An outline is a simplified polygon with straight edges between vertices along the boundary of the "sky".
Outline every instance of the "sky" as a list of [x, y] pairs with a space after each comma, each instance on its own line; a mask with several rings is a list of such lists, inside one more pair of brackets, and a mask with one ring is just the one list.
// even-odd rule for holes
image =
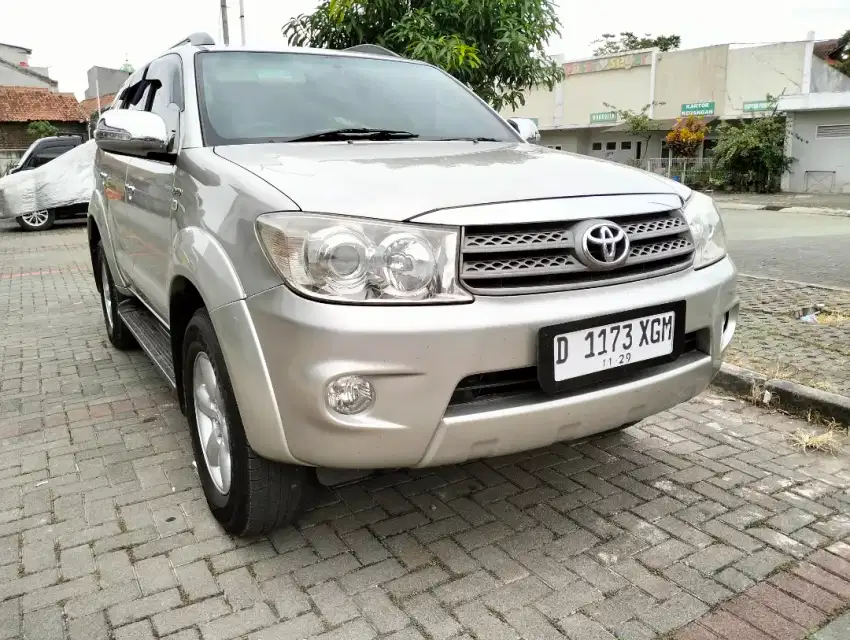
[[[87, 85], [86, 72], [93, 65], [118, 68], [127, 60], [137, 68], [192, 32], [205, 30], [221, 43], [220, 0], [29, 0], [23, 2], [0, 0], [0, 41], [33, 49], [31, 65], [48, 67], [50, 76], [59, 81], [60, 89], [82, 97]], [[563, 0], [558, 4], [563, 36], [549, 43], [550, 53], [573, 59], [591, 55], [591, 42], [605, 32], [631, 31], [640, 34], [680, 34], [683, 49], [722, 43], [759, 43], [805, 39], [811, 29], [819, 40], [837, 37], [850, 27], [850, 0], [774, 0], [763, 5], [751, 0], [717, 0], [701, 3], [688, 3], [681, 0], [657, 0], [653, 2], [634, 0], [611, 0], [574, 3]], [[244, 0], [247, 43], [253, 46], [283, 46], [280, 28], [291, 16], [313, 10], [317, 0]], [[240, 41], [238, 0], [227, 0], [231, 45]]]

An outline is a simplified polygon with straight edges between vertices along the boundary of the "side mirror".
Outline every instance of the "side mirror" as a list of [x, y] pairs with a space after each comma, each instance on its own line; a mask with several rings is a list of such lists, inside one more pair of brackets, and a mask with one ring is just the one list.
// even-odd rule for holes
[[121, 154], [145, 157], [151, 154], [164, 154], [168, 152], [170, 136], [164, 119], [157, 115], [150, 112], [119, 109], [121, 110], [109, 110], [103, 113], [97, 124], [94, 134], [97, 146], [105, 151]]
[[508, 121], [511, 126], [515, 129], [526, 142], [533, 143], [538, 143], [541, 137], [537, 126], [532, 119], [525, 118], [509, 118]]

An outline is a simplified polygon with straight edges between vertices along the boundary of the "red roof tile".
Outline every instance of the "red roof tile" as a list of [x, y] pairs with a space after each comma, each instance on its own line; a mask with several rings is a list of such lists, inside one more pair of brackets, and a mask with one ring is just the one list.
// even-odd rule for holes
[[35, 121], [82, 122], [87, 120], [87, 115], [81, 108], [79, 103], [73, 94], [51, 92], [45, 88], [18, 87], [12, 86], [0, 86], [0, 122], [26, 122]]
[[[93, 98], [88, 98], [83, 100], [80, 105], [84, 112], [89, 116], [90, 116], [96, 112], [98, 108], [98, 97]], [[117, 94], [113, 93], [111, 94], [107, 94], [100, 96], [100, 102], [101, 110], [108, 108], [113, 102]]]

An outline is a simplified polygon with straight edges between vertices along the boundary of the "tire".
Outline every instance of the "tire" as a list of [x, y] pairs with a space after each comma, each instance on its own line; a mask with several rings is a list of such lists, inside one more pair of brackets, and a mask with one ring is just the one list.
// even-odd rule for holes
[[135, 338], [131, 334], [118, 313], [118, 304], [127, 298], [116, 290], [109, 266], [104, 253], [103, 245], [99, 242], [97, 248], [97, 266], [99, 277], [99, 285], [101, 304], [107, 335], [112, 345], [119, 350], [129, 350], [136, 346]]
[[21, 228], [28, 231], [42, 231], [47, 230], [53, 227], [55, 222], [55, 212], [51, 208], [30, 213], [16, 218], [16, 221]]
[[[296, 521], [314, 483], [315, 472], [311, 469], [267, 460], [252, 450], [248, 442], [220, 346], [207, 311], [199, 308], [187, 325], [183, 345], [183, 385], [186, 414], [190, 427], [196, 465], [206, 499], [214, 516], [228, 533], [240, 536], [265, 534]], [[212, 463], [208, 464], [203, 442], [210, 443], [214, 439], [214, 446], [210, 444]], [[220, 450], [230, 455], [221, 457]], [[225, 479], [229, 468], [229, 482]]]

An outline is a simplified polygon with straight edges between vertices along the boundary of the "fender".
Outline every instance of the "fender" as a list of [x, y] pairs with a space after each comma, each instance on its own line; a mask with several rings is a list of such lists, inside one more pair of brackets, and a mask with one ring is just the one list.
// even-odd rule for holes
[[210, 313], [220, 307], [246, 297], [244, 289], [229, 258], [220, 243], [209, 233], [200, 227], [193, 226], [180, 229], [173, 239], [170, 254], [168, 282], [173, 282], [176, 277], [181, 276], [193, 283], [201, 294]]
[[[118, 267], [118, 263], [115, 255], [109, 218], [106, 212], [106, 205], [103, 193], [98, 189], [94, 189], [90, 198], [87, 217], [88, 235], [93, 270], [96, 274], [96, 268], [94, 252], [95, 248], [92, 244], [92, 223], [97, 228], [114, 283], [117, 289], [123, 293], [127, 294], [128, 284], [124, 275]], [[99, 278], [99, 274], [95, 277]]]
[[246, 293], [226, 252], [213, 236], [200, 227], [185, 227], [177, 233], [172, 244], [169, 272], [169, 282], [180, 276], [190, 281], [200, 294], [209, 313], [230, 375], [231, 383], [241, 415], [248, 442], [255, 451], [265, 457], [288, 463], [296, 462], [289, 451], [274, 390], [262, 350], [245, 300]]

